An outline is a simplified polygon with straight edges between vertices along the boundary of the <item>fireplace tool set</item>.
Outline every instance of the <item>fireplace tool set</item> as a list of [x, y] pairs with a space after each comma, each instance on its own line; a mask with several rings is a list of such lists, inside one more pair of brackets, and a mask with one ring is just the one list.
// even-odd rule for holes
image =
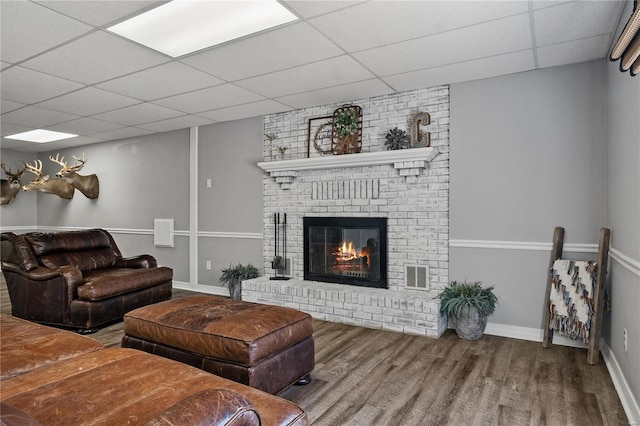
[[[280, 221], [280, 213], [274, 213], [274, 235], [275, 247], [273, 260], [271, 264], [273, 269], [275, 270], [275, 276], [270, 277], [271, 280], [289, 280], [289, 277], [285, 277], [286, 265], [286, 236], [287, 214], [283, 213], [283, 222]], [[282, 246], [282, 253], [280, 250], [280, 246]], [[279, 244], [279, 239], [281, 240], [281, 244]]]

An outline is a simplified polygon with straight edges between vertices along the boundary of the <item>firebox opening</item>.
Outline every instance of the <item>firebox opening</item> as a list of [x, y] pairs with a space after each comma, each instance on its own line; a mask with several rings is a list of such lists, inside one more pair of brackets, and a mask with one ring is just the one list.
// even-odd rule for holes
[[387, 235], [387, 218], [352, 218], [330, 217], [304, 217], [303, 221], [304, 229], [304, 280], [311, 280], [381, 288], [388, 288], [387, 281], [387, 259], [386, 255]]

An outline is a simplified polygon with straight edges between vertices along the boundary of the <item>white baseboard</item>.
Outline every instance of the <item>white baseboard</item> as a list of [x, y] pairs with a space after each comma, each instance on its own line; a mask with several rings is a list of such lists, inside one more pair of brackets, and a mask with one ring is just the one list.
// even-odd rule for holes
[[194, 289], [189, 282], [177, 281], [173, 280], [173, 288], [184, 290], [191, 291], [208, 294], [224, 296], [229, 296], [229, 291], [226, 287], [205, 285], [197, 284]]
[[634, 396], [623, 374], [614, 354], [604, 340], [601, 343], [601, 352], [610, 375], [630, 425], [633, 426], [640, 426], [640, 402]]
[[[600, 350], [603, 356], [605, 363], [630, 425], [635, 426], [640, 426], [640, 406], [633, 394], [613, 353], [603, 338], [600, 344]], [[494, 323], [488, 323], [485, 334], [518, 339], [538, 342], [542, 342], [543, 338], [543, 330], [534, 328], [514, 326]], [[553, 343], [558, 345], [582, 348], [588, 348], [581, 342], [572, 340], [558, 334], [554, 335]]]

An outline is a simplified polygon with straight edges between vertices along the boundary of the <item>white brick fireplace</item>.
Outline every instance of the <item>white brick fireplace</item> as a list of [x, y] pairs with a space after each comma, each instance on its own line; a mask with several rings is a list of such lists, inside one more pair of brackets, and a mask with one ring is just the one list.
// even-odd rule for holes
[[[243, 299], [292, 307], [305, 311], [320, 319], [436, 337], [444, 331], [446, 324], [438, 313], [439, 305], [435, 295], [448, 281], [449, 99], [448, 85], [351, 102], [363, 108], [363, 148], [360, 154], [307, 158], [307, 125], [310, 118], [329, 116], [339, 105], [330, 105], [264, 116], [264, 133], [278, 135], [274, 141], [265, 141], [264, 162], [258, 165], [265, 170], [263, 180], [263, 257], [265, 277], [243, 282]], [[306, 216], [387, 217], [388, 236], [388, 290], [303, 280], [303, 230], [302, 219]], [[428, 112], [432, 123], [421, 130], [431, 132], [431, 147], [386, 151], [384, 144], [386, 133], [395, 126], [409, 132], [410, 120], [418, 112]], [[274, 254], [274, 213], [287, 213], [287, 257], [290, 263], [290, 281], [269, 280], [274, 274], [271, 264]], [[273, 154], [276, 147], [287, 147], [285, 160]], [[426, 273], [426, 280], [416, 281], [415, 271]]]

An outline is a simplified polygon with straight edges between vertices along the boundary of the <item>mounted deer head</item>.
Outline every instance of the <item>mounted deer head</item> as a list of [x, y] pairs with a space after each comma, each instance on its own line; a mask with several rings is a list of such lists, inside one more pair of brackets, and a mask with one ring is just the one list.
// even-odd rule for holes
[[97, 175], [93, 174], [85, 176], [79, 175], [77, 172], [83, 168], [87, 160], [83, 152], [82, 159], [72, 156], [76, 161], [75, 165], [69, 167], [64, 160], [64, 156], [60, 158], [58, 153], [54, 159], [52, 156], [49, 157], [51, 161], [63, 167], [56, 173], [56, 177], [63, 178], [74, 187], [81, 191], [87, 198], [94, 199], [98, 198], [99, 194], [99, 181]]
[[1, 163], [1, 167], [2, 169], [9, 179], [1, 179], [0, 195], [0, 205], [10, 204], [19, 192], [21, 185], [20, 179], [25, 170], [26, 169], [19, 170], [15, 173], [12, 172], [11, 167], [7, 170], [5, 166], [5, 163]]
[[34, 164], [33, 166], [27, 163], [24, 164], [27, 171], [34, 174], [37, 177], [27, 184], [23, 186], [23, 190], [27, 191], [32, 190], [40, 191], [41, 192], [54, 194], [66, 199], [70, 199], [73, 197], [75, 188], [64, 179], [60, 178], [50, 180], [48, 175], [42, 177], [42, 162], [39, 160], [34, 160]]

